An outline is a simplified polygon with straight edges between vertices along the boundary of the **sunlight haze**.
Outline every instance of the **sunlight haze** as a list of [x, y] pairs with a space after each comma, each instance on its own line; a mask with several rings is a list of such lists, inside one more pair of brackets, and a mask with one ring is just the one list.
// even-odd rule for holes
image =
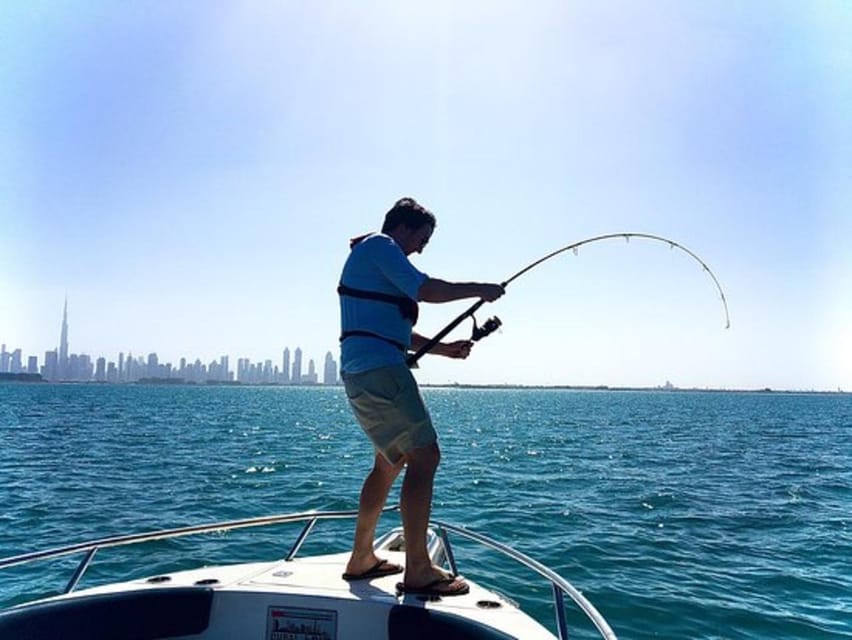
[[[283, 348], [299, 348], [320, 367], [327, 351], [338, 357], [338, 303], [335, 291], [350, 237], [380, 228], [384, 214], [398, 197], [413, 196], [437, 214], [437, 229], [426, 251], [412, 259], [427, 274], [449, 280], [502, 281], [543, 255], [584, 238], [613, 232], [642, 232], [668, 237], [700, 255], [720, 281], [730, 307], [730, 330], [715, 285], [697, 262], [659, 242], [613, 240], [592, 244], [548, 261], [512, 283], [503, 298], [482, 308], [476, 319], [499, 315], [504, 328], [476, 345], [468, 361], [425, 358], [415, 375], [423, 383], [655, 386], [852, 391], [852, 214], [852, 5], [838, 0], [817, 3], [545, 2], [450, 3], [344, 2], [4, 3], [0, 16], [0, 343], [39, 358], [58, 345], [64, 300], [68, 300], [70, 351], [115, 360], [119, 352], [158, 353], [161, 362], [247, 358], [280, 362]], [[431, 336], [470, 304], [422, 305], [417, 331]], [[467, 338], [469, 321], [451, 335]]]

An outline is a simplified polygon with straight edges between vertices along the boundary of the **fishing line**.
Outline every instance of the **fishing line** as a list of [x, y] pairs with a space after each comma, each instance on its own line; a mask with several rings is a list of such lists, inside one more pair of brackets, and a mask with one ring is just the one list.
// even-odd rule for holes
[[[681, 250], [699, 263], [712, 280], [719, 294], [723, 306], [725, 318], [725, 329], [730, 328], [730, 320], [726, 296], [716, 276], [705, 262], [691, 250], [679, 243], [661, 236], [644, 233], [622, 232], [596, 236], [573, 243], [556, 250], [531, 263], [500, 284], [505, 288], [522, 275], [550, 259], [567, 251], [573, 251], [576, 256], [578, 247], [596, 242], [618, 238], [623, 238], [628, 242], [633, 238], [655, 241], [668, 244], [670, 248]], [[451, 331], [468, 317], [473, 318], [474, 325], [471, 339], [476, 341], [488, 335], [500, 327], [502, 323], [496, 316], [486, 321], [482, 327], [478, 326], [473, 315], [486, 301], [481, 299], [453, 320], [418, 350], [407, 358], [408, 367], [414, 367], [419, 359], [433, 348]]]

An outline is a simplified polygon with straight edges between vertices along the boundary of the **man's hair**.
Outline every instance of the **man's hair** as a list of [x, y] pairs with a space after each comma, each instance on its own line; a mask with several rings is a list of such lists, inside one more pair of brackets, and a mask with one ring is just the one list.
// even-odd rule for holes
[[434, 229], [436, 225], [436, 219], [433, 213], [418, 203], [413, 198], [405, 197], [398, 200], [394, 205], [387, 213], [381, 231], [383, 233], [388, 233], [392, 231], [401, 224], [410, 229], [417, 229], [428, 223]]

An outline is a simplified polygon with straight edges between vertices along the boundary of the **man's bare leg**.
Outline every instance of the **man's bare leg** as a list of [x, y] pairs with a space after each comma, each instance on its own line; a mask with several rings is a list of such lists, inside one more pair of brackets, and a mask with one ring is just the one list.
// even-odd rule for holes
[[391, 487], [395, 479], [403, 467], [404, 461], [400, 460], [397, 464], [390, 464], [380, 453], [376, 452], [374, 466], [366, 478], [362, 487], [359, 503], [359, 513], [357, 519], [352, 553], [346, 567], [346, 573], [359, 574], [372, 568], [378, 561], [373, 548], [376, 526]]
[[[434, 476], [441, 457], [437, 443], [410, 451], [406, 455], [407, 467], [401, 491], [401, 508], [406, 547], [406, 566], [404, 584], [408, 587], [421, 587], [448, 576], [447, 572], [431, 563], [426, 544], [427, 531], [431, 510]], [[467, 585], [459, 579], [447, 585], [447, 592], [455, 591]]]

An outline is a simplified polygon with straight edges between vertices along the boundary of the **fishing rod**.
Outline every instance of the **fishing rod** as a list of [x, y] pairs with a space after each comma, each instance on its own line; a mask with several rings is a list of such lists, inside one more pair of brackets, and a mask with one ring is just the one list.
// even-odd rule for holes
[[[726, 330], [730, 327], [730, 318], [725, 294], [716, 276], [705, 262], [696, 254], [686, 247], [672, 240], [661, 236], [644, 233], [622, 232], [601, 235], [585, 239], [568, 245], [552, 252], [533, 262], [513, 275], [500, 285], [505, 289], [514, 280], [546, 261], [562, 253], [571, 250], [576, 254], [579, 247], [596, 242], [617, 238], [624, 238], [628, 243], [632, 237], [661, 242], [669, 245], [672, 249], [676, 248], [684, 252], [699, 263], [712, 279], [720, 296], [724, 309]], [[433, 348], [448, 334], [467, 318], [472, 317], [474, 325], [471, 340], [477, 341], [492, 333], [502, 325], [501, 321], [496, 316], [487, 320], [482, 327], [478, 326], [473, 314], [485, 303], [485, 299], [480, 299], [469, 308], [454, 319], [418, 350], [409, 356], [406, 361], [409, 367], [414, 367], [419, 359]]]

